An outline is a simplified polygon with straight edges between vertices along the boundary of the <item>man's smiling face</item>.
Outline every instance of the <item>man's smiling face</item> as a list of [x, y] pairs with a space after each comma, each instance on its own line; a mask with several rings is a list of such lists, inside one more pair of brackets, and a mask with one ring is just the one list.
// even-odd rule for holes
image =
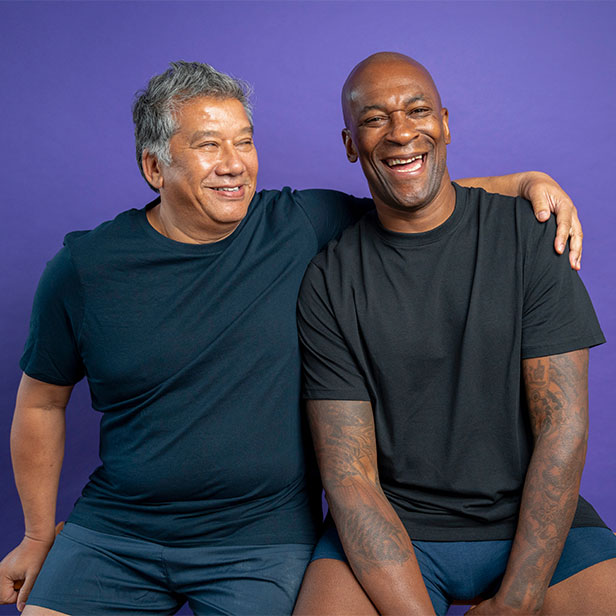
[[444, 182], [450, 182], [446, 170], [446, 147], [450, 140], [447, 110], [441, 107], [440, 97], [429, 74], [422, 66], [402, 56], [384, 54], [384, 56], [361, 64], [351, 74], [343, 91], [343, 107], [347, 128], [342, 132], [349, 160], [353, 162], [359, 159], [376, 205], [404, 211], [416, 211], [432, 202]]
[[176, 115], [178, 129], [169, 142], [172, 163], [161, 167], [162, 177], [161, 194], [169, 205], [177, 211], [189, 216], [214, 233], [219, 227], [225, 229], [230, 225], [237, 224], [244, 218], [251, 200], [255, 193], [258, 167], [257, 155], [252, 136], [253, 130], [242, 103], [235, 99], [222, 99], [204, 97], [191, 100], [182, 105]]

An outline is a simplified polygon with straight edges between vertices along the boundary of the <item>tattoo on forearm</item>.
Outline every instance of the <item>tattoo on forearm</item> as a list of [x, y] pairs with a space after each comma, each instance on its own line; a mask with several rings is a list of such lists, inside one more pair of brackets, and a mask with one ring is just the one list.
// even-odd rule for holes
[[324, 485], [329, 498], [329, 504], [346, 550], [353, 554], [352, 565], [357, 574], [368, 573], [373, 567], [382, 566], [384, 562], [402, 564], [413, 555], [411, 543], [405, 530], [381, 489], [379, 482], [372, 407], [369, 402], [355, 401], [309, 401], [308, 410], [315, 448]]
[[587, 382], [588, 350], [583, 350], [560, 355], [523, 361], [523, 372], [532, 429], [535, 440], [535, 447], [525, 480], [518, 525], [503, 586], [505, 603], [516, 607], [530, 603], [541, 604], [550, 579], [558, 561], [575, 511], [586, 450], [587, 424]]

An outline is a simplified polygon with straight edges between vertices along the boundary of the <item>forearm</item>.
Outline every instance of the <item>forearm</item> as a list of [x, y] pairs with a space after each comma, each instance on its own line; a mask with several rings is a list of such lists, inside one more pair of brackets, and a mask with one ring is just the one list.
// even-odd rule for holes
[[585, 382], [587, 367], [587, 350], [539, 359], [525, 365], [524, 369], [535, 442], [535, 446], [525, 480], [517, 528], [509, 560], [498, 596], [508, 606], [530, 613], [541, 609], [547, 588], [562, 551], [576, 509], [582, 472], [585, 458], [588, 426], [587, 419], [587, 394], [585, 385], [576, 387], [577, 383]]
[[360, 583], [380, 614], [434, 614], [433, 609], [408, 535], [398, 516], [380, 488], [366, 481], [358, 480], [349, 485], [326, 489], [329, 505], [350, 565]]
[[39, 541], [53, 542], [55, 525], [55, 512], [58, 486], [63, 457], [65, 428], [64, 417], [64, 409], [52, 408], [45, 409], [22, 407], [18, 405], [16, 409], [11, 432], [11, 450], [15, 480], [23, 508], [26, 536]]
[[466, 187], [478, 187], [482, 188], [488, 192], [497, 193], [510, 196], [523, 196], [529, 199], [528, 192], [528, 184], [529, 180], [538, 179], [544, 180], [550, 178], [547, 174], [535, 171], [528, 171], [498, 176], [492, 176], [465, 178], [454, 180], [459, 184]]
[[433, 609], [406, 530], [381, 489], [378, 472], [374, 424], [371, 404], [367, 401], [342, 401], [312, 400], [307, 403], [308, 414], [319, 466], [330, 508], [351, 566], [358, 580], [380, 614], [434, 614]]
[[517, 528], [507, 568], [499, 594], [508, 606], [519, 608], [530, 613], [541, 608], [549, 582], [560, 557], [576, 508], [585, 452], [585, 448], [581, 445], [569, 453], [557, 452], [549, 443], [544, 446], [538, 445], [527, 474]]

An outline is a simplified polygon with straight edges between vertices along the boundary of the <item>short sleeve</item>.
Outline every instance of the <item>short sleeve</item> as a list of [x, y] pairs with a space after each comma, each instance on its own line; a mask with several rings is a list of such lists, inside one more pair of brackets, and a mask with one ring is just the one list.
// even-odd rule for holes
[[329, 301], [323, 273], [318, 267], [311, 263], [303, 280], [298, 302], [298, 329], [302, 353], [303, 379], [303, 396], [307, 399], [352, 400], [370, 400], [364, 379], [342, 336], [339, 326]]
[[73, 385], [83, 378], [85, 372], [78, 349], [79, 330], [83, 317], [83, 305], [78, 278], [68, 249], [65, 245], [47, 265], [39, 282], [35, 296], [31, 315], [29, 335], [20, 362], [20, 366], [24, 373], [31, 377], [44, 382], [56, 385]]
[[524, 271], [524, 301], [522, 321], [522, 359], [544, 356], [559, 354], [604, 343], [605, 339], [587, 291], [577, 272], [569, 267], [568, 250], [562, 255], [558, 255], [553, 248], [556, 227], [553, 217], [548, 223], [540, 224], [533, 219], [529, 222], [529, 242], [526, 253]]
[[368, 211], [374, 208], [372, 199], [354, 197], [337, 191], [329, 190], [312, 189], [308, 190], [294, 191], [293, 196], [296, 202], [303, 210], [314, 229], [317, 239], [319, 252], [330, 240], [337, 238], [344, 229], [357, 221]]

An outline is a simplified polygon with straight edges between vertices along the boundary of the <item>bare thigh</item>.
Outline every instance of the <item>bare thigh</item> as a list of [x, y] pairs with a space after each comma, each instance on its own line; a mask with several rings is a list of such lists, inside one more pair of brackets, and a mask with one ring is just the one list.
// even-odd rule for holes
[[31, 605], [27, 605], [22, 612], [22, 616], [69, 616], [64, 613], [50, 609], [42, 607]]
[[559, 616], [613, 616], [616, 612], [616, 592], [613, 587], [616, 580], [616, 559], [610, 559], [596, 564], [587, 568], [549, 588], [546, 597], [542, 611], [542, 615]]
[[310, 563], [305, 574], [293, 614], [297, 616], [312, 616], [326, 614], [330, 616], [378, 616], [376, 609], [365, 593], [346, 562], [333, 559], [319, 559]]

